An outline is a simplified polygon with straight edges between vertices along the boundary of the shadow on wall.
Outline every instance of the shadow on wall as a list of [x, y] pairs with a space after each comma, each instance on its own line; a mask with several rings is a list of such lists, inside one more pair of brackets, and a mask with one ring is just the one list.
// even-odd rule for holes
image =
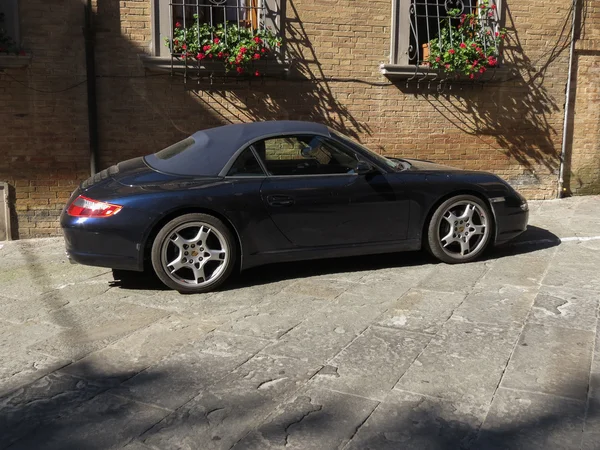
[[300, 120], [314, 121], [328, 125], [345, 134], [357, 138], [362, 134], [371, 134], [371, 129], [366, 123], [358, 121], [336, 97], [327, 79], [293, 0], [287, 0], [287, 18], [285, 22], [286, 50], [286, 57], [293, 62], [288, 80], [270, 80], [229, 82], [224, 89], [219, 89], [218, 84], [205, 91], [194, 91], [198, 98], [205, 102], [206, 107], [214, 108], [216, 114], [220, 114], [222, 110], [231, 111], [233, 117], [222, 117], [229, 121]]
[[[398, 83], [398, 89], [420, 95], [457, 130], [480, 139], [485, 147], [499, 147], [507, 157], [514, 158], [527, 172], [510, 181], [514, 184], [535, 184], [539, 182], [536, 170], [543, 166], [549, 173], [557, 175], [560, 162], [560, 152], [563, 94], [561, 88], [555, 90], [561, 93], [561, 98], [555, 98], [545, 85], [551, 84], [549, 69], [558, 58], [564, 58], [569, 49], [571, 13], [565, 18], [560, 32], [541, 54], [538, 60], [532, 62], [524, 52], [522, 40], [509, 4], [505, 4], [506, 27], [509, 33], [503, 48], [505, 63], [503, 70], [509, 71], [506, 81], [499, 81], [459, 83], [445, 82], [435, 83], [438, 92], [417, 88], [415, 84]], [[560, 82], [565, 81], [561, 72]]]

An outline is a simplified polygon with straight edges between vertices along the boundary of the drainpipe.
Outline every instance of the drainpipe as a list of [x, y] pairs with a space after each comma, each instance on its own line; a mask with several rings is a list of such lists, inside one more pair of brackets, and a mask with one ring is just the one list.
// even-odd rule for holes
[[576, 17], [578, 0], [573, 0], [572, 11], [572, 19], [571, 36], [568, 69], [568, 75], [566, 89], [564, 119], [560, 163], [557, 198], [562, 198], [564, 193], [564, 176], [565, 162], [568, 128], [568, 123], [570, 119], [570, 99], [573, 61], [575, 49], [575, 39]]
[[86, 74], [87, 80], [88, 129], [89, 133], [90, 163], [90, 170], [92, 176], [97, 172], [98, 138], [97, 105], [96, 88], [95, 53], [94, 47], [95, 43], [95, 32], [92, 21], [92, 9], [91, 0], [87, 0], [84, 4], [84, 26], [83, 30], [85, 42]]

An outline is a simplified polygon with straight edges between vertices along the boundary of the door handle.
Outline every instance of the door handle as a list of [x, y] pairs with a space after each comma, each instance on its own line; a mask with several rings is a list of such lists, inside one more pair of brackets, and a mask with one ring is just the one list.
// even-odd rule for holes
[[267, 196], [267, 201], [269, 205], [274, 206], [290, 206], [294, 204], [294, 199], [291, 197], [283, 195], [271, 195]]

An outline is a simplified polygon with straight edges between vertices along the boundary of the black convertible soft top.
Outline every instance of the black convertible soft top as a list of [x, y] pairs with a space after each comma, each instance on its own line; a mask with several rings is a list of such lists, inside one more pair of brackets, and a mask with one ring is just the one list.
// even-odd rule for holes
[[327, 126], [311, 122], [295, 121], [268, 121], [227, 125], [200, 131], [181, 141], [154, 154], [146, 156], [144, 160], [151, 167], [161, 172], [178, 175], [201, 176], [217, 176], [238, 150], [259, 139], [282, 134], [313, 134], [331, 136]]

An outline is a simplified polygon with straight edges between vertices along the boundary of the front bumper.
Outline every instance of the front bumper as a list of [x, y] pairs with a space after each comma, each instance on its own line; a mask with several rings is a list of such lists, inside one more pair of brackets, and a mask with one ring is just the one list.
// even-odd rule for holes
[[511, 240], [526, 231], [529, 217], [529, 210], [526, 203], [522, 203], [519, 198], [517, 202], [507, 198], [505, 201], [492, 203], [496, 222], [496, 232], [495, 245], [499, 245]]

